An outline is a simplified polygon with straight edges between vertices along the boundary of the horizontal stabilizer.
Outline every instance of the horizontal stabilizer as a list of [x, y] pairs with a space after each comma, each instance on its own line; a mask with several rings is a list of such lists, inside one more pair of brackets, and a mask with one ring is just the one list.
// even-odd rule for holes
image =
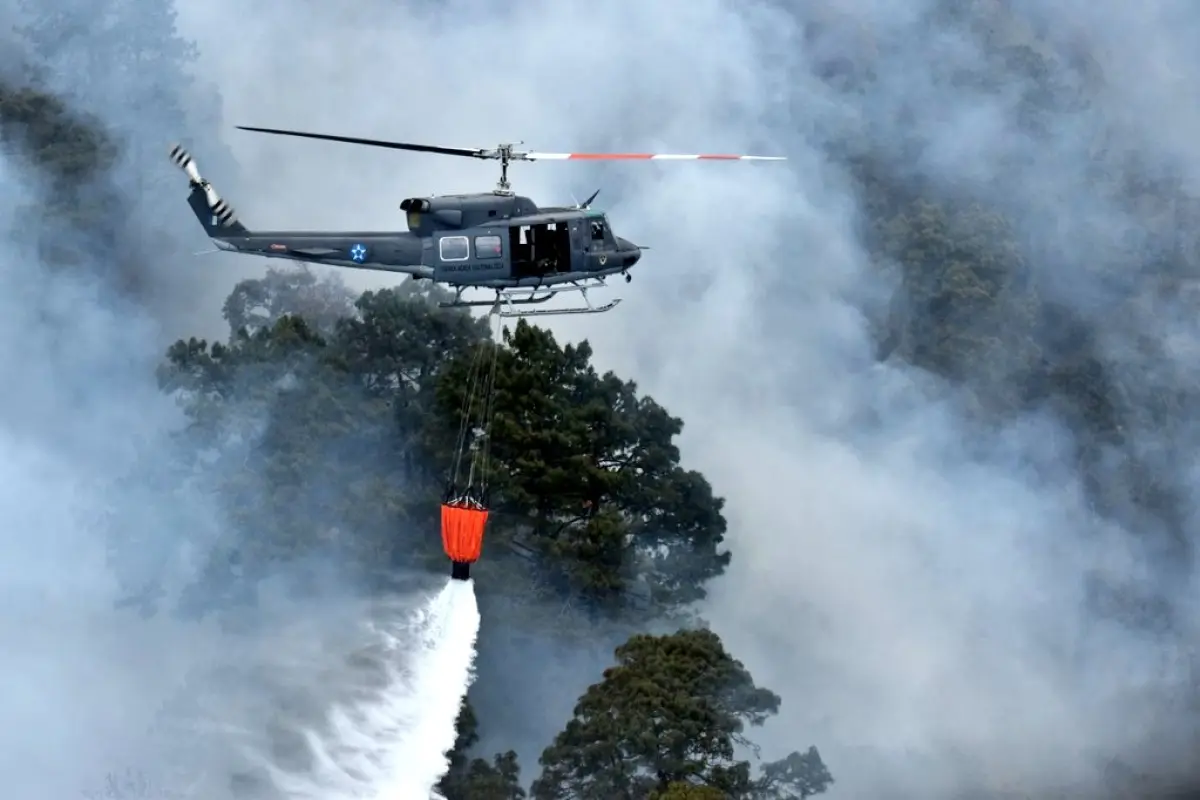
[[313, 257], [328, 257], [341, 255], [342, 251], [337, 249], [315, 247], [311, 248], [290, 248], [290, 253]]

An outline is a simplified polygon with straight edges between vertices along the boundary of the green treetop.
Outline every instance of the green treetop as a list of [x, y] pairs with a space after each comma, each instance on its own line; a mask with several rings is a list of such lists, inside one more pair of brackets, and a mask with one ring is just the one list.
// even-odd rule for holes
[[533, 785], [534, 800], [565, 800], [569, 798], [644, 800], [686, 791], [678, 785], [707, 787], [729, 798], [804, 798], [824, 791], [833, 782], [815, 749], [766, 765], [760, 778], [752, 778], [750, 762], [737, 757], [738, 746], [754, 748], [743, 736], [746, 725], [759, 726], [779, 709], [780, 697], [756, 685], [747, 669], [726, 651], [716, 633], [703, 630], [683, 630], [667, 636], [636, 635], [616, 650], [617, 665], [606, 670], [602, 681], [589, 687], [576, 706], [574, 716], [540, 759], [544, 772]]
[[[674, 438], [684, 425], [651, 398], [638, 395], [636, 383], [593, 369], [590, 344], [559, 345], [550, 332], [521, 321], [507, 334], [496, 356], [494, 411], [490, 432], [490, 452], [494, 510], [528, 522], [535, 544], [558, 565], [571, 587], [597, 600], [612, 600], [636, 577], [648, 583], [656, 601], [673, 605], [703, 598], [705, 581], [724, 572], [730, 553], [721, 549], [726, 527], [721, 500], [701, 474], [683, 468]], [[467, 358], [446, 369], [439, 395], [444, 416], [453, 420], [471, 388]]]

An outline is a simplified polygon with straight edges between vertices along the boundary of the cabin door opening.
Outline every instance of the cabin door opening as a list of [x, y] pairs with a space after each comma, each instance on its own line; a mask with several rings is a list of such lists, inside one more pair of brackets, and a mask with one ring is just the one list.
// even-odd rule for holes
[[571, 271], [571, 249], [570, 232], [567, 222], [514, 226], [510, 228], [510, 251], [512, 255], [514, 278], [538, 278]]

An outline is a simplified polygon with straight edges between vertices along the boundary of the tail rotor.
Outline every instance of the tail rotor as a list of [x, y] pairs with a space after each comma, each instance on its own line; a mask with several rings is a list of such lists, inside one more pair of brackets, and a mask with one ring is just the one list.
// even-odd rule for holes
[[195, 162], [187, 151], [178, 144], [174, 144], [170, 150], [170, 158], [187, 176], [193, 189], [201, 191], [213, 218], [213, 224], [228, 227], [236, 226], [238, 222], [234, 209], [220, 197], [213, 186], [201, 176]]

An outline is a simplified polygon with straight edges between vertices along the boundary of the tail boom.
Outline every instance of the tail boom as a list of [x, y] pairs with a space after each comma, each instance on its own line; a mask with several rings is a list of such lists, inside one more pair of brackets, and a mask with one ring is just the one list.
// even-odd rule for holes
[[410, 232], [290, 231], [252, 231], [239, 221], [233, 209], [200, 174], [193, 159], [180, 145], [173, 145], [169, 157], [188, 177], [191, 189], [188, 202], [206, 234], [219, 249], [236, 253], [339, 267], [393, 272], [431, 280], [434, 275], [434, 267], [423, 264], [424, 248], [422, 240]]

